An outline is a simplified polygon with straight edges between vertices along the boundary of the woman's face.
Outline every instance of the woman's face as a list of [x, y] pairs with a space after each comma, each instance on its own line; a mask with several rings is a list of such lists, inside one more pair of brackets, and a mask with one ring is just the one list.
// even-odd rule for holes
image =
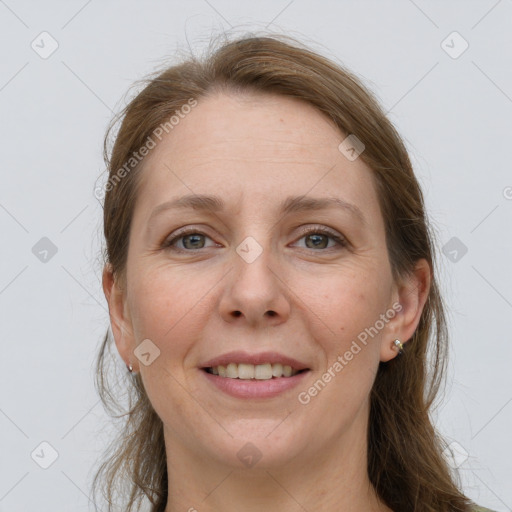
[[[393, 283], [386, 245], [384, 225], [371, 172], [361, 158], [349, 159], [338, 147], [345, 137], [318, 110], [297, 100], [274, 95], [228, 95], [221, 93], [201, 100], [146, 157], [131, 229], [126, 271], [126, 290], [117, 289], [120, 306], [111, 305], [115, 338], [120, 354], [139, 371], [152, 405], [163, 422], [167, 446], [171, 446], [174, 454], [198, 455], [204, 460], [240, 467], [247, 464], [246, 453], [259, 459], [260, 468], [286, 464], [296, 457], [314, 460], [339, 446], [340, 440], [355, 447], [365, 440], [369, 406], [368, 398], [380, 361], [386, 361], [397, 355], [392, 343], [395, 338], [408, 339], [415, 330], [399, 288]], [[203, 369], [209, 362], [235, 350], [250, 355], [273, 352], [253, 361], [262, 364], [257, 375], [265, 377], [269, 364], [292, 358], [307, 370], [294, 377], [245, 380], [209, 374]], [[170, 204], [185, 196], [189, 201], [172, 208]], [[210, 199], [198, 202], [200, 196], [216, 197], [215, 205]], [[241, 372], [250, 371], [252, 366], [243, 366]], [[280, 391], [270, 387], [284, 383]]]

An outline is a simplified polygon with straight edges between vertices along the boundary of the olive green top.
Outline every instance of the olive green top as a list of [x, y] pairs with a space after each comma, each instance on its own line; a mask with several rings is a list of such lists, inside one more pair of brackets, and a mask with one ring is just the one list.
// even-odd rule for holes
[[476, 508], [474, 508], [474, 512], [495, 512], [490, 509], [484, 507], [476, 506]]

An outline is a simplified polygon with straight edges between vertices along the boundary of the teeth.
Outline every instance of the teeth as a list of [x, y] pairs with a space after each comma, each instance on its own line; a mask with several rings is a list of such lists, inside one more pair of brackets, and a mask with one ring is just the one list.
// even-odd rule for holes
[[233, 363], [229, 363], [226, 368], [226, 377], [231, 378], [238, 378], [238, 367], [237, 365]]
[[[273, 376], [272, 365], [270, 364], [261, 364], [263, 365], [259, 365], [253, 366], [254, 369], [254, 378], [260, 380], [267, 380], [272, 378]], [[242, 378], [241, 375], [242, 375], [240, 372], [240, 378]], [[239, 368], [243, 366], [241, 365], [240, 364]], [[252, 366], [253, 365], [246, 365], [248, 366]]]
[[275, 377], [280, 377], [282, 374], [283, 376], [283, 365], [279, 363], [272, 365], [272, 375]]
[[269, 380], [275, 377], [289, 377], [297, 374], [299, 370], [293, 370], [291, 366], [278, 363], [274, 364], [267, 363], [265, 364], [255, 365], [242, 363], [238, 364], [234, 363], [230, 363], [226, 366], [220, 365], [209, 369], [210, 373], [228, 378], [237, 378], [247, 380], [251, 379], [262, 380]]
[[262, 378], [257, 376], [260, 374], [257, 370], [261, 368], [262, 365], [255, 367], [254, 365], [246, 364], [241, 364], [237, 365], [233, 364], [233, 366], [237, 366], [238, 370], [238, 374], [235, 376], [241, 379], [245, 379]]

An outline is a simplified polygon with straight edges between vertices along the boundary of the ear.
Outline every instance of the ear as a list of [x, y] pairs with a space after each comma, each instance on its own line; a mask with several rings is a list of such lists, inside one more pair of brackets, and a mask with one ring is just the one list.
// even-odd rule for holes
[[119, 353], [127, 365], [132, 364], [134, 372], [139, 370], [133, 352], [135, 346], [132, 325], [127, 306], [126, 299], [125, 288], [114, 275], [111, 264], [107, 263], [104, 268], [102, 278], [102, 284], [104, 293], [108, 304], [111, 327], [115, 342]]
[[387, 324], [386, 334], [383, 338], [381, 348], [380, 361], [387, 361], [397, 356], [398, 350], [393, 344], [394, 340], [399, 339], [403, 345], [411, 339], [419, 323], [423, 309], [427, 300], [431, 284], [431, 268], [427, 260], [423, 259], [417, 261], [414, 269], [410, 275], [397, 284], [394, 294], [394, 306], [390, 310], [395, 310], [396, 314]]

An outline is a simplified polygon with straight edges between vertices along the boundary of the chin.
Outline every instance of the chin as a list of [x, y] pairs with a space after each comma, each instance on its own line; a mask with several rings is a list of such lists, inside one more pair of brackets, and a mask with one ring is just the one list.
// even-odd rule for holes
[[[283, 428], [282, 424], [276, 428], [282, 420], [277, 421], [261, 420], [253, 420], [251, 432], [237, 428], [225, 428], [230, 434], [224, 433], [223, 438], [219, 442], [215, 451], [212, 456], [219, 459], [222, 463], [238, 469], [274, 469], [291, 463], [296, 456], [304, 452], [305, 446], [299, 442], [296, 434]], [[211, 442], [208, 447], [210, 452], [214, 447]]]

